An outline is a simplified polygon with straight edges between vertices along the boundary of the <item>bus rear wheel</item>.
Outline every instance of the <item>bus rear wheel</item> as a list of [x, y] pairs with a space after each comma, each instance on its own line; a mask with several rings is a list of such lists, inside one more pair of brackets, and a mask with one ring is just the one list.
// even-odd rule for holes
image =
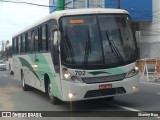
[[47, 93], [51, 103], [55, 105], [59, 105], [63, 102], [61, 100], [56, 97], [52, 95], [52, 86], [50, 82], [49, 81], [48, 85], [47, 89], [48, 87], [47, 92]]
[[23, 91], [28, 91], [29, 90], [29, 86], [25, 84], [25, 79], [23, 74], [23, 72], [21, 76], [23, 76], [21, 78], [21, 82]]
[[14, 75], [14, 72], [12, 71], [11, 70], [10, 75]]

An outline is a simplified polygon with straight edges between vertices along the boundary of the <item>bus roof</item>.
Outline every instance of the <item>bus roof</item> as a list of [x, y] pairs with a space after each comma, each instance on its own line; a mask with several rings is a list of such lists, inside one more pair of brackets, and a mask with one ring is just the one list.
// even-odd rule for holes
[[53, 19], [58, 19], [63, 16], [77, 15], [81, 15], [94, 14], [109, 13], [109, 14], [112, 13], [117, 13], [117, 14], [119, 13], [124, 14], [128, 14], [128, 12], [126, 10], [120, 9], [102, 8], [85, 8], [83, 9], [70, 9], [66, 10], [56, 11], [48, 15], [44, 18], [34, 24], [33, 24], [25, 29], [24, 29], [13, 35], [13, 37], [14, 37], [28, 30], [32, 29], [32, 28], [41, 24], [49, 20], [55, 18]]

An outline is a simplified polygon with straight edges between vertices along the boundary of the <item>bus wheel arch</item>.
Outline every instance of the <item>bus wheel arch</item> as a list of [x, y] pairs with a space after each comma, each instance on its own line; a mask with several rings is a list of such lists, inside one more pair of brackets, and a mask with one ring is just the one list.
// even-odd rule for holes
[[50, 82], [50, 78], [49, 78], [48, 74], [44, 74], [44, 79], [45, 91], [47, 95], [48, 93], [48, 83]]
[[61, 104], [61, 100], [56, 97], [55, 96], [51, 94], [52, 90], [51, 80], [50, 79], [48, 74], [44, 74], [44, 78], [45, 90], [46, 93], [49, 98], [50, 102], [55, 105], [57, 105]]

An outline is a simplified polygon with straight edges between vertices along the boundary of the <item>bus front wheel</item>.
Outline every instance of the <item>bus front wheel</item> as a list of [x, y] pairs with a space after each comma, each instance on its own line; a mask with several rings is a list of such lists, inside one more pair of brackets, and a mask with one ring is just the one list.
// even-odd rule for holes
[[56, 97], [52, 95], [52, 86], [50, 82], [48, 84], [48, 90], [47, 90], [49, 98], [51, 103], [55, 105], [58, 105], [62, 103], [62, 101]]
[[115, 97], [116, 96], [111, 96], [113, 97], [110, 97], [104, 98], [108, 101], [113, 101]]

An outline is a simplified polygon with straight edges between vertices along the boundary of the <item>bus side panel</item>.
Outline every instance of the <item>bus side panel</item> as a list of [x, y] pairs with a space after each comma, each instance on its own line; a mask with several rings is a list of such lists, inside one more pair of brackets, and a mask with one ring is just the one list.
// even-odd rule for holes
[[32, 60], [31, 58], [33, 57], [30, 57], [35, 55], [33, 54], [28, 54], [26, 55], [20, 55], [18, 58], [20, 62], [21, 66], [20, 70], [22, 70], [24, 75], [25, 81], [26, 84], [40, 90], [44, 92], [45, 91], [44, 86], [44, 85], [41, 80], [39, 76], [37, 74], [38, 70], [37, 72], [37, 68], [33, 67], [37, 64], [34, 62], [34, 56]]
[[43, 55], [46, 59], [47, 57], [46, 62], [48, 63], [49, 67], [48, 72], [47, 72], [49, 76], [52, 86], [53, 90], [52, 88], [52, 95], [56, 96], [57, 97], [62, 100], [62, 91], [61, 86], [60, 73], [56, 73], [55, 68], [53, 64], [52, 58], [50, 54], [47, 54], [43, 53]]
[[25, 81], [26, 84], [42, 91], [45, 92], [45, 86], [44, 75], [48, 75], [50, 81], [52, 85], [52, 94], [60, 99], [62, 99], [62, 93], [60, 81], [60, 74], [55, 72], [54, 66], [52, 60], [50, 53], [35, 53], [37, 54], [20, 55], [14, 58], [15, 75], [17, 79], [21, 80], [21, 69], [23, 70]]
[[[60, 99], [62, 99], [62, 93], [60, 81], [60, 73], [56, 73], [54, 67], [51, 55], [50, 53], [39, 53], [35, 54], [31, 54], [29, 55], [30, 59], [32, 62], [32, 66], [36, 73], [33, 74], [37, 74], [36, 75], [39, 80], [37, 81], [40, 81], [40, 85], [42, 85], [44, 89], [43, 90], [45, 93], [45, 75], [47, 75], [48, 76], [52, 86], [52, 95], [53, 95], [59, 98]], [[38, 90], [38, 88], [40, 86], [36, 86]]]
[[14, 74], [14, 78], [19, 79], [17, 80], [21, 80], [20, 67], [21, 69], [21, 61], [20, 63], [19, 59], [17, 55], [14, 55], [13, 58], [13, 66]]

